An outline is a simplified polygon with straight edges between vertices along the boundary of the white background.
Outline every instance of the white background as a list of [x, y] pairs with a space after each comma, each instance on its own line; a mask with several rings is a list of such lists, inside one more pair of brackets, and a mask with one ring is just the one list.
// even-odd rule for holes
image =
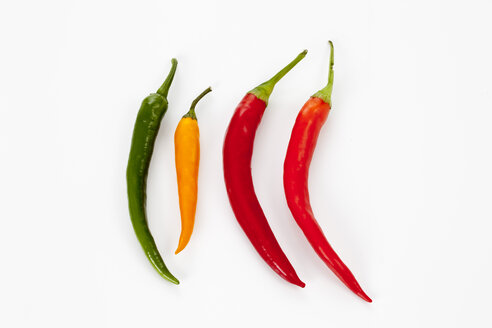
[[[491, 1], [380, 1], [85, 1], [46, 1], [3, 1], [0, 7], [0, 178], [1, 220], [0, 237], [0, 327], [471, 327], [491, 327], [492, 224], [492, 84]], [[258, 256], [233, 217], [222, 179], [221, 148], [225, 130], [235, 107], [245, 93], [269, 77], [307, 47], [310, 54], [277, 85], [257, 134], [253, 159], [253, 177], [258, 197], [280, 244], [307, 287], [303, 290], [281, 280]], [[364, 303], [343, 286], [315, 255], [291, 216], [282, 193], [282, 165], [293, 122], [304, 101], [326, 83], [330, 38], [335, 43], [335, 77], [333, 109], [321, 133], [311, 170], [310, 187], [313, 208], [328, 238], [374, 302]], [[169, 109], [162, 123], [149, 175], [148, 198], [149, 224], [166, 263], [182, 284], [176, 287], [160, 278], [147, 261], [134, 235], [127, 210], [125, 172], [133, 125], [141, 100], [159, 87], [168, 72], [173, 55], [179, 60], [177, 75], [169, 95]], [[174, 129], [196, 95], [211, 84], [213, 91], [197, 107], [202, 146], [196, 227], [189, 246], [175, 257], [180, 228], [173, 148]]]

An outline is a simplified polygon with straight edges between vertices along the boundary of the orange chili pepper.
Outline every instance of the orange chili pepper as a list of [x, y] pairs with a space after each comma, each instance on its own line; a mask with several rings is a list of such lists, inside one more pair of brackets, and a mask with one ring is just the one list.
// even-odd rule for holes
[[198, 177], [200, 155], [199, 132], [198, 124], [195, 112], [195, 107], [199, 100], [212, 90], [210, 87], [204, 91], [193, 101], [189, 111], [181, 119], [176, 129], [174, 138], [175, 146], [175, 162], [176, 166], [178, 190], [180, 211], [181, 215], [181, 233], [177, 250], [175, 252], [176, 255], [185, 248], [191, 237], [194, 225], [197, 201]]

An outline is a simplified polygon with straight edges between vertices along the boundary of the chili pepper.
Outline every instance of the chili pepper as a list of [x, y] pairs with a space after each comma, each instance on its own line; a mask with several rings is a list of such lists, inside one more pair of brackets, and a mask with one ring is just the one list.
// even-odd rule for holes
[[195, 112], [195, 107], [199, 100], [212, 90], [210, 87], [204, 91], [193, 101], [189, 111], [183, 116], [178, 125], [175, 132], [175, 158], [181, 219], [181, 233], [177, 250], [175, 252], [176, 255], [185, 248], [189, 241], [193, 231], [197, 200], [197, 185], [200, 155], [199, 130], [197, 119]]
[[237, 107], [230, 122], [225, 138], [223, 149], [223, 162], [225, 183], [230, 203], [237, 220], [256, 250], [264, 260], [276, 273], [289, 282], [302, 287], [306, 286], [299, 278], [294, 269], [279, 245], [269, 225], [255, 193], [251, 173], [251, 161], [256, 131], [267, 105], [269, 97], [276, 83], [300, 61], [306, 56], [306, 50], [301, 53], [289, 64], [268, 81], [255, 88], [246, 94]]
[[309, 168], [321, 127], [325, 122], [331, 108], [331, 96], [333, 85], [333, 76], [334, 54], [332, 41], [329, 41], [331, 50], [328, 83], [325, 87], [316, 93], [304, 104], [297, 117], [290, 139], [284, 164], [284, 190], [289, 208], [297, 223], [317, 254], [344, 284], [356, 294], [368, 302], [372, 302], [359, 285], [352, 273], [335, 252], [328, 242], [315, 218], [310, 204], [308, 188], [308, 178]]
[[154, 146], [155, 140], [157, 136], [161, 121], [168, 107], [167, 95], [176, 71], [177, 63], [176, 59], [172, 59], [172, 67], [166, 79], [157, 92], [151, 94], [143, 100], [137, 116], [134, 128], [127, 170], [127, 186], [130, 216], [135, 233], [148, 259], [157, 271], [162, 277], [175, 284], [179, 284], [179, 282], [168, 270], [158, 250], [153, 237], [148, 226], [146, 212], [146, 193], [147, 177]]

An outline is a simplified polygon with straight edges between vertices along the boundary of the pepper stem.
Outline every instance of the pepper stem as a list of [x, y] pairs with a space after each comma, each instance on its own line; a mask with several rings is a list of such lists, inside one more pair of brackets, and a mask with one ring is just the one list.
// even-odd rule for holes
[[195, 120], [197, 120], [195, 112], [195, 108], [198, 102], [207, 94], [212, 91], [211, 87], [208, 87], [207, 89], [202, 92], [199, 96], [194, 99], [191, 105], [190, 110], [182, 117], [184, 118], [189, 117]]
[[283, 77], [298, 63], [306, 56], [307, 50], [302, 51], [296, 58], [281, 70], [274, 76], [269, 80], [261, 84], [248, 93], [254, 94], [258, 98], [262, 100], [268, 105], [268, 100], [277, 82]]
[[329, 41], [331, 53], [330, 54], [329, 70], [328, 81], [327, 85], [312, 96], [322, 99], [325, 102], [329, 104], [331, 109], [332, 104], [331, 101], [331, 96], [333, 87], [334, 73], [333, 69], [334, 63], [334, 49], [332, 41]]
[[171, 61], [172, 62], [172, 66], [169, 73], [164, 82], [161, 86], [157, 91], [157, 93], [161, 95], [165, 98], [167, 98], [168, 92], [169, 90], [175, 74], [177, 66], [177, 60], [173, 57]]

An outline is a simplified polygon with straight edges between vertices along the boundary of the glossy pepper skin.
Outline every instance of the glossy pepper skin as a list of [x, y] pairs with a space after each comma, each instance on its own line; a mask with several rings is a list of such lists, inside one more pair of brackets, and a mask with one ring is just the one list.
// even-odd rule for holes
[[356, 294], [368, 302], [372, 302], [359, 285], [352, 273], [335, 252], [329, 243], [314, 216], [310, 203], [308, 188], [308, 180], [309, 168], [316, 145], [319, 133], [328, 116], [331, 106], [331, 95], [333, 84], [333, 45], [330, 40], [331, 51], [329, 77], [329, 81], [327, 86], [315, 94], [304, 104], [297, 117], [290, 139], [284, 164], [284, 190], [289, 208], [296, 221], [316, 253], [344, 284]]
[[172, 59], [172, 67], [165, 81], [156, 93], [151, 94], [143, 100], [135, 123], [127, 169], [127, 187], [130, 217], [136, 235], [149, 261], [161, 276], [167, 280], [175, 284], [179, 284], [179, 281], [170, 273], [163, 260], [158, 250], [153, 237], [148, 226], [146, 212], [146, 194], [147, 176], [155, 142], [162, 119], [168, 107], [167, 95], [176, 71], [177, 63], [176, 59]]
[[204, 91], [194, 100], [188, 113], [183, 116], [176, 129], [174, 138], [175, 146], [175, 159], [181, 220], [181, 232], [178, 247], [174, 254], [177, 254], [185, 248], [191, 237], [194, 225], [197, 201], [198, 183], [198, 178], [200, 155], [199, 128], [195, 111], [195, 107], [199, 100], [212, 90], [210, 87]]
[[251, 173], [251, 162], [256, 131], [266, 108], [269, 97], [276, 83], [306, 55], [307, 51], [304, 51], [292, 62], [271, 79], [246, 94], [237, 107], [230, 122], [225, 138], [223, 149], [223, 163], [225, 184], [232, 209], [238, 222], [258, 253], [271, 268], [286, 281], [301, 287], [306, 286], [299, 278], [294, 269], [279, 245], [269, 225], [255, 193]]

